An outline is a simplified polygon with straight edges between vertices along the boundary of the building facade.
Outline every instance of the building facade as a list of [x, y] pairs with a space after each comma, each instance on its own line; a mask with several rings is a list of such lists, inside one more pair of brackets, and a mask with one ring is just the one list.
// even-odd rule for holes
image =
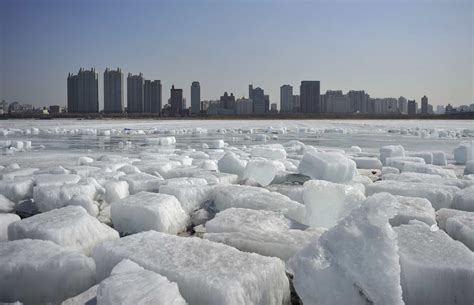
[[248, 99], [243, 97], [241, 98], [236, 100], [235, 106], [236, 105], [235, 109], [235, 113], [238, 115], [251, 115], [253, 112], [253, 101], [250, 99]]
[[416, 115], [417, 111], [417, 104], [415, 100], [409, 100], [408, 102], [408, 106], [407, 106], [408, 108], [407, 113], [408, 111], [408, 115]]
[[259, 87], [253, 89], [253, 85], [249, 85], [249, 97], [253, 102], [253, 113], [256, 114], [263, 114], [267, 112], [268, 112], [269, 103], [269, 99], [266, 99], [266, 96], [263, 89]]
[[122, 113], [124, 109], [123, 82], [123, 74], [121, 69], [117, 68], [117, 70], [110, 70], [107, 68], [104, 72], [104, 113]]
[[293, 106], [293, 87], [290, 85], [282, 85], [280, 88], [280, 112], [292, 112], [294, 107]]
[[223, 96], [220, 97], [220, 108], [228, 110], [234, 110], [235, 108], [235, 97], [232, 92], [230, 95], [226, 92], [225, 92]]
[[407, 114], [408, 112], [408, 108], [407, 99], [405, 97], [401, 96], [398, 99], [398, 109], [401, 114]]
[[67, 80], [67, 97], [68, 111], [74, 113], [95, 113], [99, 111], [98, 86], [98, 75], [94, 68], [86, 70], [81, 67], [77, 75], [69, 74]]
[[172, 87], [170, 91], [170, 115], [172, 116], [176, 116], [181, 114], [183, 110], [183, 91], [184, 90], [175, 88], [173, 84]]
[[127, 79], [127, 113], [142, 113], [144, 110], [144, 79], [142, 73], [137, 75], [133, 75], [129, 72]]
[[191, 113], [193, 114], [197, 114], [199, 113], [201, 109], [200, 104], [200, 83], [197, 81], [193, 81], [191, 87]]
[[320, 89], [320, 81], [302, 81], [300, 87], [300, 105], [302, 113], [321, 113]]
[[368, 96], [365, 92], [364, 90], [352, 90], [347, 93], [347, 97], [349, 98], [350, 102], [350, 112], [368, 113]]
[[160, 80], [145, 80], [144, 85], [144, 112], [149, 113], [156, 113], [161, 114], [162, 104], [162, 85]]
[[421, 114], [425, 115], [428, 114], [428, 99], [425, 94], [421, 99]]

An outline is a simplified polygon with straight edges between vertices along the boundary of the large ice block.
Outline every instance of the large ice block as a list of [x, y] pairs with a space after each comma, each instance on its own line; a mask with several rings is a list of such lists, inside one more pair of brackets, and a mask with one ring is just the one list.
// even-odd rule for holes
[[243, 179], [252, 179], [260, 184], [260, 185], [265, 186], [271, 183], [275, 177], [276, 173], [282, 172], [286, 170], [284, 165], [280, 162], [271, 160], [261, 160], [253, 159], [248, 161], [248, 162], [243, 173]]
[[316, 180], [325, 180], [337, 183], [345, 183], [352, 180], [356, 173], [356, 163], [340, 153], [308, 151], [304, 155], [298, 167], [298, 172], [308, 176]]
[[257, 146], [252, 149], [251, 154], [254, 157], [260, 157], [275, 160], [282, 160], [286, 159], [286, 152], [284, 147], [280, 144], [274, 144], [272, 145], [267, 145]]
[[385, 181], [379, 181], [366, 186], [366, 195], [369, 196], [376, 193], [385, 192], [395, 195], [410, 197], [416, 197], [425, 198], [429, 200], [435, 210], [442, 208], [449, 208], [453, 202], [454, 195], [460, 189], [454, 186], [450, 186], [426, 183], [418, 183], [404, 182], [384, 180]]
[[8, 229], [9, 226], [15, 222], [20, 221], [20, 217], [18, 215], [11, 213], [0, 213], [0, 242], [7, 241], [9, 240]]
[[160, 193], [165, 194], [172, 195], [176, 197], [179, 201], [183, 209], [187, 214], [197, 209], [205, 202], [211, 199], [212, 191], [215, 186], [205, 185], [189, 185], [169, 184], [160, 186]]
[[114, 227], [120, 232], [126, 234], [130, 234], [150, 230], [154, 230], [171, 234], [176, 234], [179, 232], [184, 231], [190, 217], [185, 213], [176, 197], [171, 195], [146, 192], [141, 192], [115, 202], [111, 206], [111, 216]]
[[327, 231], [318, 239], [314, 240], [289, 260], [287, 265], [294, 276], [293, 283], [297, 293], [305, 304], [314, 304], [337, 305], [341, 304], [362, 305], [370, 304], [399, 305], [403, 304], [400, 282], [400, 269], [396, 235], [388, 221], [390, 217], [394, 216], [398, 202], [394, 197], [388, 194], [378, 194], [368, 198], [361, 206], [353, 210], [349, 216]]
[[75, 206], [68, 206], [62, 208], [35, 215], [12, 224], [8, 229], [10, 240], [25, 239], [38, 239], [51, 241], [65, 248], [76, 251], [80, 251], [85, 254], [89, 254], [94, 246], [101, 241], [120, 238], [118, 232], [106, 225], [99, 222], [96, 218], [89, 215], [83, 207]]
[[388, 146], [384, 146], [380, 148], [380, 159], [383, 165], [387, 165], [386, 163], [386, 159], [390, 157], [405, 157], [405, 151], [402, 145], [389, 145]]
[[474, 212], [474, 186], [472, 186], [461, 190], [456, 193], [453, 201], [452, 208], [455, 209]]
[[340, 220], [350, 214], [351, 210], [355, 208], [365, 200], [365, 195], [358, 188], [351, 185], [339, 184], [321, 180], [309, 180], [304, 185], [303, 199], [305, 204], [305, 224], [315, 227], [322, 227], [329, 228], [335, 225]]
[[408, 224], [412, 220], [418, 220], [430, 225], [436, 224], [436, 214], [434, 209], [428, 199], [416, 197], [395, 196], [399, 204], [396, 215], [390, 219], [390, 224], [393, 226], [398, 226], [402, 224]]
[[279, 212], [290, 218], [304, 224], [304, 205], [292, 200], [285, 196], [278, 193], [268, 191], [268, 190], [261, 188], [249, 186], [233, 185], [224, 185], [222, 186], [217, 186], [214, 188], [212, 197], [215, 207], [220, 211], [230, 208], [243, 208], [259, 210], [265, 210]]
[[11, 302], [20, 301], [26, 304], [42, 304], [58, 302], [81, 293], [95, 284], [95, 265], [92, 259], [82, 254], [68, 250], [49, 241], [25, 239], [0, 243], [0, 301], [5, 302]]
[[474, 216], [454, 216], [446, 219], [446, 232], [454, 239], [460, 241], [473, 251], [474, 251]]
[[213, 305], [248, 304], [287, 304], [289, 300], [289, 284], [286, 276], [284, 263], [279, 259], [241, 252], [231, 247], [221, 244], [196, 238], [186, 238], [174, 236], [153, 231], [149, 231], [128, 236], [115, 241], [102, 243], [95, 248], [93, 256], [97, 266], [98, 278], [103, 279], [107, 277], [115, 265], [124, 259], [128, 258], [148, 270], [153, 271], [167, 277], [171, 281], [177, 283], [181, 294], [190, 305], [201, 304]]
[[474, 254], [463, 244], [452, 239], [442, 230], [430, 230], [430, 226], [420, 222], [413, 222], [412, 224], [404, 225], [394, 228], [398, 236], [398, 241], [401, 271], [401, 283], [403, 290], [403, 297], [407, 305], [425, 304], [438, 305], [471, 304], [474, 302], [474, 289], [472, 289], [474, 281]]
[[112, 271], [111, 276], [101, 282], [98, 287], [97, 292], [97, 305], [128, 305], [137, 304], [170, 305], [186, 305], [186, 301], [181, 296], [176, 283], [168, 281], [166, 277], [160, 275], [152, 271], [146, 270], [135, 263], [127, 259], [117, 264]]

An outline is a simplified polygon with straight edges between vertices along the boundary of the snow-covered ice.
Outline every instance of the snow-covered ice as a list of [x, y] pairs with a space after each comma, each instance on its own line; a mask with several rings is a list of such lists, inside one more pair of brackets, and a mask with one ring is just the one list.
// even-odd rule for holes
[[403, 290], [403, 297], [407, 305], [418, 304], [448, 305], [461, 304], [470, 304], [474, 302], [474, 290], [472, 289], [474, 281], [474, 254], [463, 244], [452, 239], [443, 230], [432, 231], [428, 225], [420, 222], [415, 222], [408, 225], [404, 225], [394, 228], [398, 236], [401, 272], [401, 282]]
[[343, 183], [352, 180], [356, 172], [356, 163], [350, 159], [339, 153], [327, 152], [306, 152], [303, 157], [298, 167], [299, 173], [307, 175], [313, 179], [320, 180], [325, 180], [337, 183]]
[[104, 305], [153, 304], [158, 305], [186, 305], [186, 301], [181, 296], [176, 283], [168, 281], [166, 277], [160, 275], [152, 271], [147, 270], [127, 259], [122, 261], [113, 268], [111, 272], [111, 276], [101, 282], [98, 287], [97, 292], [97, 305]]
[[8, 227], [9, 229], [10, 224], [20, 221], [20, 217], [17, 215], [13, 213], [0, 213], [0, 242], [9, 240]]
[[97, 268], [98, 278], [103, 279], [109, 276], [114, 266], [124, 259], [129, 259], [146, 269], [167, 277], [169, 281], [177, 283], [181, 294], [190, 305], [197, 304], [221, 305], [234, 304], [286, 304], [289, 300], [289, 283], [285, 273], [285, 267], [283, 262], [277, 259], [239, 251], [229, 246], [196, 238], [187, 238], [174, 236], [153, 231], [149, 231], [128, 236], [115, 241], [105, 242], [96, 247], [93, 255]]
[[179, 232], [184, 231], [189, 220], [189, 216], [183, 210], [179, 201], [173, 195], [145, 192], [141, 192], [115, 202], [111, 203], [111, 212], [112, 222], [115, 228], [120, 232], [126, 234], [131, 234], [144, 231], [154, 230], [171, 234], [176, 234]]
[[0, 302], [11, 302], [20, 301], [26, 304], [41, 304], [57, 302], [76, 295], [94, 285], [96, 280], [95, 265], [93, 259], [77, 252], [68, 250], [50, 241], [24, 239], [5, 242], [0, 242]]
[[102, 241], [120, 238], [118, 232], [106, 225], [99, 222], [96, 218], [89, 215], [83, 207], [75, 206], [68, 206], [58, 209], [56, 209], [30, 217], [14, 223], [9, 226], [8, 233], [10, 240], [26, 239], [38, 239], [51, 241], [65, 248], [76, 251], [80, 251], [88, 255], [95, 245]]

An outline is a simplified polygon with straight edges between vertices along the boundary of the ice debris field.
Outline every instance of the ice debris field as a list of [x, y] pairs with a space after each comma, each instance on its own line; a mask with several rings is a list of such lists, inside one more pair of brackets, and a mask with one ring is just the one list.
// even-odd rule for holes
[[246, 305], [286, 304], [357, 305], [474, 304], [474, 123], [469, 121], [161, 121], [13, 120], [0, 122], [0, 304], [129, 305], [135, 304]]

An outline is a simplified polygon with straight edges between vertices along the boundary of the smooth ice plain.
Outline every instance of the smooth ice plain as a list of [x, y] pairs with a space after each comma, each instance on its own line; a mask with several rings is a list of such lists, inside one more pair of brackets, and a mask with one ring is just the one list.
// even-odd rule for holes
[[0, 303], [84, 305], [89, 304], [188, 304], [192, 305], [283, 304], [409, 304], [474, 304], [474, 121], [402, 120], [115, 120], [7, 120], [0, 123]]

